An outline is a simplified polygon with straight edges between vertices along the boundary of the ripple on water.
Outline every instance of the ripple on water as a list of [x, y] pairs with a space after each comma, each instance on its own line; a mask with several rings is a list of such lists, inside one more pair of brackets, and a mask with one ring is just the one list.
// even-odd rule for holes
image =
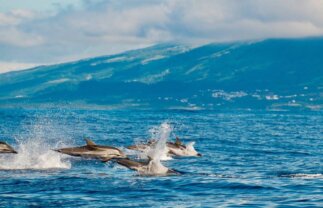
[[[112, 111], [36, 110], [32, 111], [20, 109], [21, 110], [0, 110], [0, 136], [19, 151], [21, 155], [0, 155], [0, 166], [7, 171], [0, 171], [0, 207], [38, 206], [43, 207], [74, 207], [78, 206], [93, 207], [226, 207], [244, 206], [249, 207], [273, 207], [277, 206], [308, 207], [321, 207], [323, 180], [321, 167], [323, 142], [322, 135], [323, 117], [319, 114], [282, 114], [263, 112], [213, 112], [159, 111], [155, 112], [143, 111]], [[169, 161], [162, 161], [163, 165], [184, 172], [182, 176], [143, 177], [125, 168], [110, 162], [106, 164], [93, 160], [82, 160], [64, 156], [50, 150], [57, 147], [79, 145], [84, 145], [83, 136], [92, 137], [97, 143], [120, 147], [132, 145], [138, 137], [142, 142], [151, 137], [151, 129], [166, 121], [172, 125], [174, 134], [170, 134], [171, 140], [176, 134], [185, 142], [196, 141], [196, 149], [204, 155], [200, 158], [175, 158]]]

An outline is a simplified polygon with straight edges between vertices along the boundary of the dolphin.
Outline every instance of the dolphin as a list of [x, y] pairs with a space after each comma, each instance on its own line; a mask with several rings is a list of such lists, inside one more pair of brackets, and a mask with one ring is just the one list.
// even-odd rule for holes
[[116, 162], [122, 166], [129, 168], [129, 169], [137, 171], [140, 175], [167, 175], [180, 174], [180, 173], [174, 170], [170, 169], [166, 167], [157, 160], [155, 160], [149, 157], [149, 160], [145, 162], [135, 161], [128, 158], [124, 159], [116, 159]]
[[11, 146], [4, 142], [0, 141], [0, 153], [13, 153], [17, 154], [17, 150], [16, 152]]
[[178, 137], [176, 137], [176, 141], [174, 143], [172, 142], [167, 142], [166, 145], [169, 151], [169, 154], [177, 156], [203, 156], [195, 150], [194, 146], [195, 142], [192, 142], [187, 145], [184, 145]]
[[[177, 137], [175, 142], [167, 142], [166, 145], [168, 150], [168, 154], [170, 155], [179, 156], [199, 156], [197, 157], [203, 156], [195, 150], [194, 146], [195, 142], [192, 142], [187, 145], [184, 145], [181, 140]], [[133, 150], [144, 152], [149, 148], [151, 148], [157, 142], [154, 140], [150, 140], [145, 144], [141, 144], [129, 146], [126, 148]]]
[[85, 141], [86, 141], [86, 145], [85, 146], [75, 147], [65, 148], [53, 150], [55, 151], [72, 156], [101, 159], [103, 161], [108, 161], [112, 159], [113, 158], [127, 158], [127, 156], [119, 149], [114, 147], [108, 146], [104, 146], [95, 144], [92, 140], [86, 138]]
[[149, 140], [146, 144], [139, 144], [133, 145], [126, 147], [127, 149], [140, 151], [143, 152], [147, 150], [147, 149], [152, 147], [152, 146], [156, 144], [157, 141], [152, 139], [153, 140]]

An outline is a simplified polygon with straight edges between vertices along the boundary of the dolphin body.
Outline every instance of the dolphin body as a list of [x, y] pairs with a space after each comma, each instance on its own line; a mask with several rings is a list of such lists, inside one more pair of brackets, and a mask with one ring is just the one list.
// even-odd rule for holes
[[177, 156], [199, 156], [197, 157], [203, 156], [195, 150], [194, 146], [195, 142], [192, 142], [187, 145], [184, 145], [177, 136], [176, 138], [176, 142], [175, 143], [169, 142], [166, 143], [167, 147], [169, 150], [169, 154]]
[[16, 152], [11, 146], [4, 142], [0, 141], [0, 153], [13, 153], [17, 154], [17, 150]]
[[161, 161], [157, 161], [150, 158], [149, 159], [148, 161], [144, 162], [135, 161], [127, 158], [125, 159], [116, 159], [116, 162], [121, 165], [130, 169], [133, 170], [137, 171], [140, 175], [146, 175], [150, 176], [155, 175], [176, 175], [181, 174], [178, 172], [173, 170], [166, 167], [159, 162]]
[[85, 146], [75, 147], [65, 148], [53, 150], [55, 151], [72, 156], [82, 157], [87, 158], [94, 158], [99, 159], [103, 161], [108, 161], [114, 158], [127, 158], [127, 156], [119, 149], [114, 147], [108, 146], [97, 145], [92, 141], [89, 139], [84, 139], [86, 140], [86, 144]]
[[149, 140], [146, 144], [139, 144], [133, 145], [126, 147], [127, 149], [140, 151], [143, 152], [147, 150], [147, 149], [152, 147], [152, 146], [156, 144], [157, 141], [152, 139], [153, 140]]
[[[185, 146], [177, 136], [175, 142], [167, 142], [166, 145], [168, 150], [168, 154], [176, 156], [199, 156], [197, 157], [203, 156], [195, 150], [194, 146], [195, 142], [192, 142]], [[134, 145], [127, 147], [128, 149], [140, 151], [144, 152], [145, 151], [149, 148], [151, 148], [154, 144], [155, 146], [156, 141], [152, 140], [151, 140], [146, 144], [142, 144]]]
[[127, 149], [139, 151], [144, 152], [149, 148], [152, 146], [149, 144], [135, 144], [137, 145], [133, 145], [126, 147]]

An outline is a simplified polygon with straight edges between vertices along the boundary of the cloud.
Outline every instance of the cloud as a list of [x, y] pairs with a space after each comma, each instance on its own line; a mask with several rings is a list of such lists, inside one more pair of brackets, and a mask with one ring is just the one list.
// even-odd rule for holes
[[0, 62], [0, 73], [6, 73], [4, 72], [14, 71], [18, 70], [25, 69], [37, 66], [38, 65], [40, 64], [23, 63], [7, 62]]
[[323, 35], [323, 14], [319, 12], [322, 7], [317, 1], [296, 1], [289, 0], [281, 1], [273, 0], [269, 1], [247, 0], [242, 1], [232, 0], [222, 0], [214, 1], [210, 0], [200, 1], [189, 0], [187, 4], [179, 4], [183, 1], [177, 1], [173, 4], [175, 9], [172, 10], [177, 12], [174, 28], [178, 28], [173, 33], [178, 39], [182, 39], [194, 41], [204, 40], [205, 42], [220, 41], [230, 41], [252, 39], [259, 39], [277, 37], [298, 37]]
[[43, 41], [43, 38], [35, 32], [35, 33], [31, 32], [27, 30], [21, 30], [20, 26], [25, 24], [26, 23], [34, 20], [36, 15], [31, 11], [27, 10], [17, 9], [18, 10], [13, 10], [6, 14], [4, 13], [0, 13], [0, 44], [12, 46], [24, 47], [28, 47], [36, 45], [41, 45]]
[[18, 8], [6, 13], [0, 13], [0, 61], [37, 62], [35, 63], [62, 62], [75, 59], [118, 52], [123, 50], [141, 47], [157, 43], [170, 41], [194, 44], [202, 44], [210, 42], [237, 41], [242, 40], [287, 37], [296, 37], [319, 36], [323, 35], [323, 3], [319, 0], [243, 0], [152, 0], [134, 0], [125, 2], [116, 0], [84, 0], [82, 7], [68, 6], [57, 6], [57, 11], [49, 13]]

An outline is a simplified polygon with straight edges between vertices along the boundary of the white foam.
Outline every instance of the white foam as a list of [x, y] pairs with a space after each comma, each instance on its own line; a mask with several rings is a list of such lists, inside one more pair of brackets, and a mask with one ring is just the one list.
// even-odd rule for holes
[[164, 58], [166, 57], [161, 55], [157, 55], [155, 56], [154, 56], [150, 58], [148, 58], [140, 62], [143, 64], [143, 65], [148, 63], [152, 61], [159, 60]]
[[151, 131], [153, 139], [157, 140], [157, 141], [147, 152], [147, 157], [149, 157], [153, 160], [149, 163], [148, 173], [146, 174], [163, 174], [167, 173], [168, 168], [163, 165], [160, 161], [164, 159], [170, 159], [168, 155], [167, 156], [168, 150], [166, 144], [167, 140], [169, 137], [172, 130], [171, 126], [167, 123], [165, 122], [160, 125], [160, 127], [152, 129], [152, 131]]
[[45, 128], [51, 128], [51, 125], [44, 124], [38, 125], [34, 125], [29, 134], [25, 135], [20, 138], [16, 138], [18, 146], [14, 147], [19, 154], [10, 154], [0, 156], [0, 170], [35, 169], [41, 170], [48, 169], [68, 169], [72, 167], [69, 161], [63, 159], [64, 156], [50, 149], [57, 147], [62, 142], [53, 136], [50, 130]]
[[194, 155], [198, 155], [198, 153], [195, 149], [194, 147], [195, 143], [196, 142], [191, 142], [187, 144], [186, 147], [186, 151], [187, 155], [192, 155], [193, 156]]
[[49, 81], [46, 83], [51, 84], [58, 84], [70, 81], [70, 79], [66, 78], [61, 78], [63, 79], [58, 79]]
[[170, 74], [170, 70], [168, 69], [165, 70], [159, 73], [155, 74], [151, 74], [147, 76], [141, 77], [137, 79], [134, 79], [127, 82], [140, 82], [146, 84], [153, 84], [161, 81], [165, 78], [164, 77]]
[[[141, 152], [137, 153], [138, 158], [143, 159], [148, 159], [148, 156], [151, 157], [150, 154], [155, 151], [155, 148], [154, 147], [146, 146], [148, 147]], [[168, 153], [168, 149], [165, 149], [160, 156], [160, 161], [174, 160], [173, 159], [173, 158], [166, 153]]]
[[277, 95], [267, 95], [265, 96], [266, 100], [279, 100], [279, 96]]
[[214, 90], [212, 93], [212, 97], [216, 98], [220, 98], [227, 101], [230, 101], [236, 98], [239, 98], [244, 97], [248, 95], [246, 92], [242, 91], [226, 92], [222, 90]]
[[168, 150], [166, 144], [167, 140], [169, 137], [172, 130], [171, 126], [167, 123], [165, 122], [163, 123], [162, 123], [160, 127], [156, 129], [156, 128], [151, 131], [153, 133], [152, 138], [153, 136], [153, 139], [157, 140], [156, 144], [152, 146], [148, 152], [147, 153], [148, 156], [155, 160], [159, 160], [159, 162], [162, 158], [166, 158], [168, 157], [167, 152], [168, 154]]
[[311, 179], [317, 179], [315, 178], [323, 179], [323, 174], [309, 174], [299, 173], [297, 174], [292, 174], [288, 175], [288, 177], [295, 178]]
[[49, 145], [38, 139], [32, 139], [25, 142], [19, 144], [17, 150], [18, 154], [14, 155], [8, 155], [0, 158], [0, 169], [14, 170], [17, 169], [68, 169], [72, 166], [68, 161], [64, 161], [61, 155], [55, 152], [50, 149]]

